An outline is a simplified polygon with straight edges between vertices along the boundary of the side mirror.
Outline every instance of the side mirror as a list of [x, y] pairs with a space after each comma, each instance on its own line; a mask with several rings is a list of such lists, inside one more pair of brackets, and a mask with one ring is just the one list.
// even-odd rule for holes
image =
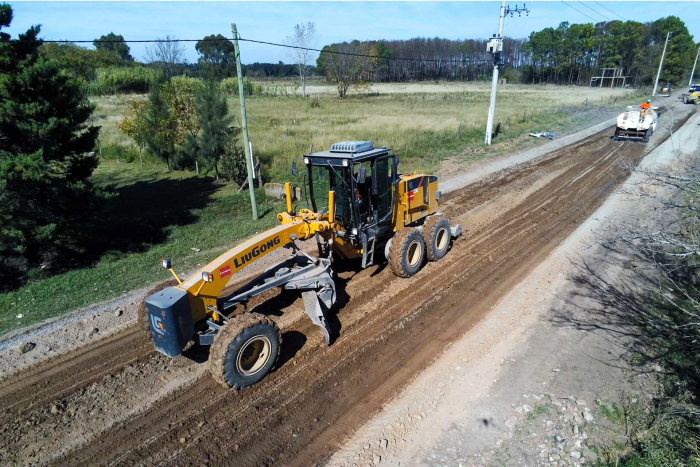
[[366, 181], [366, 168], [363, 166], [361, 166], [359, 170], [358, 175], [357, 183], [362, 184], [364, 184]]
[[297, 170], [296, 161], [293, 161], [292, 164], [291, 173], [293, 177], [296, 177], [297, 175]]

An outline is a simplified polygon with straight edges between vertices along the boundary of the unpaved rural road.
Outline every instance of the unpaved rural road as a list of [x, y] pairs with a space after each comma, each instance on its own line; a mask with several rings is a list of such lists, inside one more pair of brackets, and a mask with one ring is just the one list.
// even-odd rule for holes
[[[611, 129], [606, 130], [529, 162], [499, 172], [482, 181], [452, 192], [441, 200], [442, 209], [453, 223], [461, 222], [465, 232], [442, 261], [428, 264], [412, 279], [397, 279], [383, 264], [360, 271], [356, 264], [335, 265], [339, 295], [334, 325], [339, 336], [330, 348], [323, 345], [320, 333], [305, 317], [301, 303], [294, 295], [270, 293], [262, 303], [252, 303], [248, 307], [274, 315], [283, 331], [283, 349], [278, 369], [259, 384], [238, 393], [218, 386], [205, 372], [202, 353], [171, 361], [155, 352], [134, 326], [106, 339], [42, 363], [0, 381], [0, 464], [86, 465], [308, 465], [325, 460], [346, 439], [454, 341], [479, 322], [498, 300], [541, 262], [616, 189], [628, 175], [619, 162], [623, 159], [636, 164], [646, 152], [668, 138], [668, 130], [658, 129], [649, 145], [610, 142]], [[687, 120], [691, 107], [677, 106], [675, 129]]]

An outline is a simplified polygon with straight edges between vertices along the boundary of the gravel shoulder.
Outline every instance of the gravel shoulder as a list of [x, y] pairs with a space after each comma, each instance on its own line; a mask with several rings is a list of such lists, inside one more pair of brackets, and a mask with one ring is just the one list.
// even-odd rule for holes
[[[606, 414], [607, 406], [648, 376], [628, 368], [625, 362], [625, 343], [619, 332], [596, 323], [595, 314], [605, 310], [600, 297], [593, 295], [582, 285], [592, 278], [623, 287], [632, 285], [636, 268], [628, 260], [598, 244], [614, 232], [616, 225], [633, 222], [657, 225], [665, 221], [648, 202], [627, 196], [620, 191], [611, 196], [544, 261], [507, 294], [472, 330], [452, 345], [409, 385], [339, 448], [328, 462], [328, 466], [373, 465], [455, 465], [464, 466], [501, 465], [570, 465], [593, 464], [598, 460], [595, 447], [612, 442], [618, 435]], [[679, 150], [682, 158], [700, 153], [700, 114], [695, 113], [676, 134], [647, 155], [639, 165], [646, 168], [675, 163]], [[634, 174], [626, 183], [630, 187], [639, 181]]]

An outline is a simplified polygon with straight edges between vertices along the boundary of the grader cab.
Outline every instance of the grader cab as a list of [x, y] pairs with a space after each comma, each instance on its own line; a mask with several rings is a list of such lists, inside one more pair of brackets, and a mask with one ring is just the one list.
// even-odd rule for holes
[[[450, 226], [449, 222], [438, 210], [439, 193], [437, 177], [421, 173], [403, 174], [398, 173], [398, 158], [386, 147], [374, 148], [370, 142], [343, 142], [334, 144], [330, 150], [304, 155], [304, 174], [297, 174], [296, 163], [292, 168], [292, 175], [303, 175], [302, 197], [294, 204], [290, 183], [286, 184], [287, 210], [277, 215], [280, 225], [256, 236], [226, 252], [184, 281], [177, 277], [167, 259], [163, 264], [177, 279], [178, 285], [163, 289], [146, 298], [142, 321], [151, 334], [156, 350], [171, 357], [177, 357], [189, 342], [211, 346], [209, 364], [212, 376], [224, 385], [241, 389], [256, 383], [272, 370], [280, 351], [280, 332], [272, 319], [259, 313], [245, 313], [230, 317], [234, 308], [247, 302], [250, 298], [276, 287], [301, 292], [305, 310], [312, 322], [319, 326], [326, 344], [330, 345], [332, 332], [327, 318], [337, 299], [331, 266], [333, 259], [361, 259], [361, 268], [369, 267], [383, 256], [396, 276], [409, 278], [418, 272], [425, 260], [438, 261], [448, 252], [452, 240], [461, 234], [461, 226]], [[280, 247], [290, 248], [291, 255], [230, 294], [220, 296], [230, 279], [240, 270]], [[295, 241], [316, 238], [319, 256], [313, 257], [298, 247]]]

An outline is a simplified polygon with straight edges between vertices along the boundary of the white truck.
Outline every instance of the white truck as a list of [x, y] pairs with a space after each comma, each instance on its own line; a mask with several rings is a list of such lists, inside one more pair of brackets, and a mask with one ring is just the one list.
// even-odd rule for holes
[[615, 141], [639, 141], [647, 143], [656, 128], [658, 120], [658, 107], [650, 107], [642, 118], [642, 110], [637, 106], [628, 106], [625, 112], [618, 116], [616, 129], [612, 139]]

